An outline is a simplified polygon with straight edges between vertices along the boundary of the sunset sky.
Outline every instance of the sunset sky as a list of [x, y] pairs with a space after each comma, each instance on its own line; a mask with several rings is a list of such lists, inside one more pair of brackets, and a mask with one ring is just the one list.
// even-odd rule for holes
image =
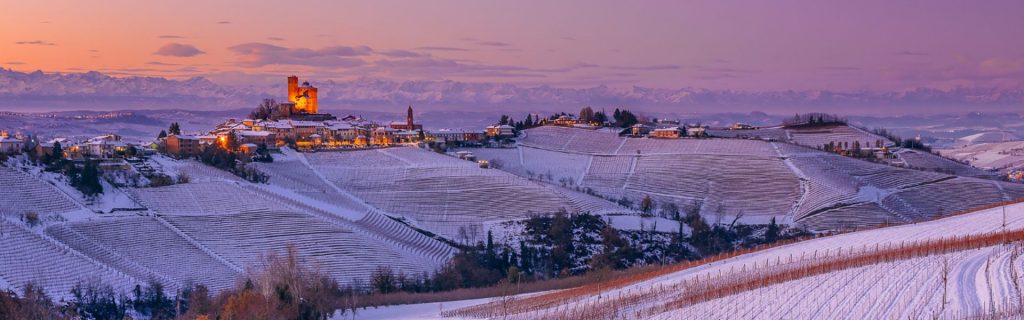
[[0, 6], [0, 67], [23, 71], [83, 72], [93, 70], [116, 75], [148, 75], [182, 79], [201, 75], [219, 83], [239, 85], [279, 81], [282, 75], [299, 74], [316, 79], [380, 78], [398, 80], [417, 79], [552, 85], [565, 87], [608, 86], [691, 87], [734, 90], [786, 90], [891, 91], [917, 88], [990, 87], [1011, 89], [1024, 87], [1024, 1], [504, 1], [25, 1], [3, 0]]

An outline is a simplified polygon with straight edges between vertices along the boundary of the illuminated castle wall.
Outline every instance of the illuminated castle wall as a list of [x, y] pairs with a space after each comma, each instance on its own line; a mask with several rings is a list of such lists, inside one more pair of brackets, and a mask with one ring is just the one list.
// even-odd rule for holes
[[317, 88], [312, 86], [308, 82], [304, 82], [300, 86], [298, 82], [298, 77], [294, 76], [290, 76], [288, 79], [288, 98], [290, 102], [294, 103], [294, 108], [291, 113], [308, 113], [313, 114], [318, 113], [317, 96]]

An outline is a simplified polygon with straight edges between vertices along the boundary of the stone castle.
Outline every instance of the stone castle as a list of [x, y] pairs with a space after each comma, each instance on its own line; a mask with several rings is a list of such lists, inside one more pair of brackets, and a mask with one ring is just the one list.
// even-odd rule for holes
[[299, 78], [293, 75], [288, 77], [288, 101], [293, 104], [293, 113], [303, 113], [314, 114], [318, 113], [317, 96], [317, 88], [310, 85], [309, 82], [303, 82], [301, 87], [298, 82]]
[[337, 118], [329, 114], [322, 114], [318, 112], [318, 89], [310, 84], [307, 80], [300, 85], [298, 77], [294, 76], [288, 76], [287, 101], [278, 103], [277, 112], [280, 118], [286, 118], [298, 120], [318, 121], [333, 120]]

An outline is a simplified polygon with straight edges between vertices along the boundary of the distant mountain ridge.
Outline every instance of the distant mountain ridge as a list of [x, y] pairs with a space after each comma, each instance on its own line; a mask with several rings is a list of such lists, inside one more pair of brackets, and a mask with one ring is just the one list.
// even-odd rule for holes
[[[619, 106], [657, 112], [700, 112], [711, 106], [714, 112], [757, 110], [774, 113], [784, 113], [814, 110], [848, 114], [863, 113], [891, 113], [891, 107], [899, 107], [906, 112], [963, 112], [965, 107], [975, 111], [1014, 111], [1024, 105], [1024, 90], [1009, 90], [986, 88], [961, 88], [946, 90], [924, 88], [897, 92], [769, 91], [740, 91], [687, 88], [674, 89], [641, 87], [616, 88], [602, 85], [588, 88], [568, 88], [545, 85], [535, 86], [494, 83], [470, 83], [454, 81], [400, 81], [364, 78], [344, 81], [312, 81], [320, 90], [320, 102], [326, 106], [403, 106], [408, 104], [434, 106], [441, 108], [480, 111], [486, 108], [529, 109], [573, 110], [584, 105], [612, 108]], [[201, 110], [251, 107], [264, 97], [283, 98], [284, 84], [261, 87], [236, 87], [215, 83], [201, 76], [185, 80], [173, 80], [160, 77], [116, 77], [98, 72], [70, 73], [22, 72], [0, 68], [0, 108], [23, 110], [42, 108], [104, 110], [135, 108], [179, 108]]]

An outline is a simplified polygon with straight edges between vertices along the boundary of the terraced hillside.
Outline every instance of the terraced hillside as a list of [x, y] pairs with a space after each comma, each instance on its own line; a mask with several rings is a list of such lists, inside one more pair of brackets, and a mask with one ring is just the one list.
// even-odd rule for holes
[[920, 170], [940, 172], [963, 176], [992, 179], [998, 176], [998, 173], [987, 171], [981, 169], [933, 154], [918, 150], [906, 149], [902, 149], [894, 154], [904, 163], [906, 167]]
[[480, 159], [495, 159], [505, 164], [504, 169], [518, 175], [560, 181], [572, 181], [576, 185], [611, 199], [627, 198], [635, 202], [648, 195], [657, 203], [672, 203], [683, 208], [697, 205], [708, 220], [726, 222], [739, 215], [748, 222], [765, 222], [772, 216], [817, 230], [860, 227], [881, 224], [914, 222], [982, 205], [1024, 197], [1024, 186], [1020, 185], [932, 172], [904, 169], [870, 163], [791, 144], [756, 140], [726, 139], [674, 139], [620, 138], [612, 132], [555, 127], [541, 127], [525, 131], [518, 150], [498, 149], [472, 149]]
[[815, 128], [785, 129], [789, 138], [788, 142], [809, 147], [816, 148], [830, 143], [841, 144], [845, 146], [852, 146], [857, 143], [864, 147], [874, 147], [880, 143], [884, 145], [891, 145], [891, 142], [885, 138], [863, 130], [858, 128], [844, 125], [837, 125]]
[[810, 127], [803, 128], [775, 127], [761, 128], [749, 130], [726, 130], [720, 129], [707, 131], [709, 135], [716, 137], [767, 140], [797, 144], [813, 148], [818, 148], [829, 143], [852, 146], [857, 143], [865, 147], [873, 147], [880, 143], [888, 146], [893, 144], [884, 137], [868, 132], [862, 129], [845, 125], [834, 125], [832, 126]]
[[40, 179], [15, 168], [0, 166], [0, 186], [4, 186], [0, 192], [0, 212], [12, 215], [19, 215], [29, 212], [41, 214], [51, 214], [65, 212], [83, 208], [78, 203], [55, 187]]
[[387, 149], [295, 155], [261, 168], [272, 175], [270, 184], [342, 207], [359, 208], [404, 219], [408, 223], [456, 241], [474, 241], [483, 239], [485, 226], [510, 220], [527, 218], [534, 214], [549, 214], [564, 210], [569, 212], [616, 213], [629, 211], [608, 201], [571, 191], [548, 186], [498, 170], [481, 168], [475, 163], [412, 147], [400, 147]]
[[[294, 248], [303, 263], [318, 268], [343, 283], [365, 282], [378, 266], [389, 266], [398, 272], [417, 275], [434, 271], [446, 263], [455, 249], [388, 218], [374, 208], [336, 205], [285, 188], [248, 183], [189, 161], [165, 162], [171, 174], [186, 172], [195, 182], [162, 187], [130, 189], [125, 194], [148, 211], [126, 214], [96, 214], [82, 210], [72, 197], [63, 197], [55, 187], [17, 170], [1, 167], [0, 176], [16, 193], [2, 207], [15, 210], [0, 216], [0, 286], [18, 289], [31, 282], [41, 285], [49, 293], [58, 297], [66, 296], [74, 284], [97, 278], [124, 292], [151, 279], [158, 280], [172, 291], [190, 283], [201, 283], [214, 290], [229, 288], [248, 270], [259, 266], [267, 254], [283, 254], [289, 248]], [[18, 219], [24, 210], [54, 215], [33, 228]]]
[[98, 280], [124, 292], [128, 292], [135, 285], [143, 282], [129, 274], [105, 264], [92, 257], [72, 249], [65, 244], [26, 227], [23, 223], [0, 219], [0, 283], [6, 284], [6, 288], [22, 288], [30, 283], [42, 288], [53, 297], [68, 297], [72, 288], [78, 283], [85, 283], [89, 281]]

